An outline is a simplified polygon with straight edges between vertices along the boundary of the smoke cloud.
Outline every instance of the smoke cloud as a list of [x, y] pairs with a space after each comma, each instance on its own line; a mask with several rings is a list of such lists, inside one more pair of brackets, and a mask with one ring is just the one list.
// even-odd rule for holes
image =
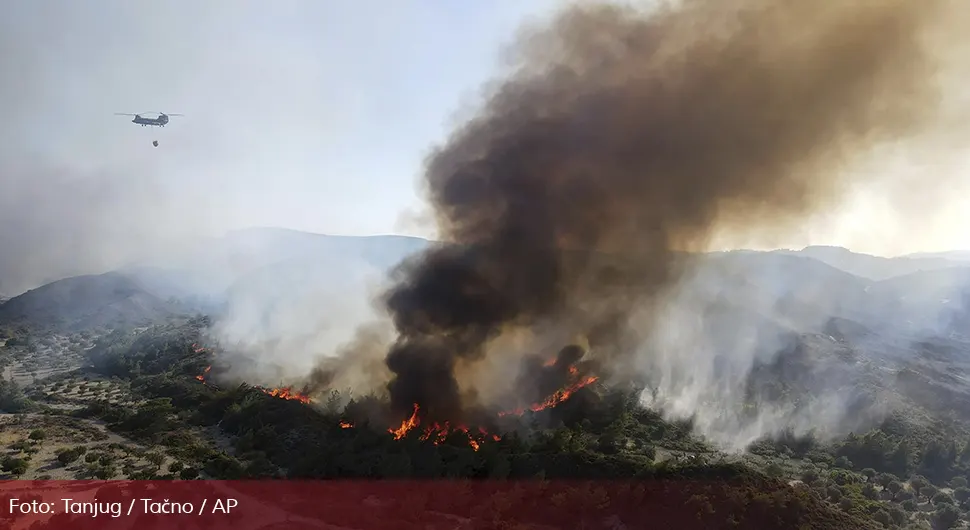
[[[548, 26], [528, 29], [515, 47], [509, 70], [494, 84], [481, 111], [456, 130], [427, 160], [424, 183], [443, 243], [402, 264], [384, 301], [398, 336], [386, 355], [387, 387], [395, 411], [405, 417], [417, 402], [431, 420], [465, 421], [471, 411], [501, 394], [529, 395], [528, 381], [495, 389], [495, 381], [511, 381], [524, 356], [550, 356], [567, 344], [581, 344], [579, 355], [595, 360], [603, 376], [615, 381], [634, 370], [651, 371], [668, 413], [688, 415], [741, 393], [753, 365], [790, 346], [785, 329], [758, 324], [715, 304], [688, 252], [708, 250], [714, 236], [733, 235], [744, 238], [790, 233], [811, 214], [836, 205], [848, 188], [852, 164], [873, 149], [921, 135], [937, 123], [941, 87], [934, 81], [939, 67], [926, 37], [939, 37], [941, 15], [954, 4], [945, 1], [873, 0], [807, 2], [795, 0], [689, 0], [652, 9], [586, 4], [565, 8]], [[773, 410], [743, 433], [737, 422], [700, 422], [700, 428], [726, 446], [792, 422], [791, 413]], [[826, 416], [834, 404], [820, 402], [799, 413], [815, 418]], [[710, 324], [713, 314], [734, 314], [740, 325]]]

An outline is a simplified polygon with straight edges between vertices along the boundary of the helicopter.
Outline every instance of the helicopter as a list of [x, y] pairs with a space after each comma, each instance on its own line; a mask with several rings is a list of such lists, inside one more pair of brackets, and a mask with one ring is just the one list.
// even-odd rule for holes
[[[170, 117], [184, 116], [181, 114], [167, 114], [159, 112], [157, 118], [148, 118], [144, 117], [140, 114], [120, 113], [116, 113], [114, 115], [133, 116], [131, 122], [143, 126], [152, 126], [165, 127], [169, 122]], [[147, 114], [156, 114], [154, 113], [144, 113]]]

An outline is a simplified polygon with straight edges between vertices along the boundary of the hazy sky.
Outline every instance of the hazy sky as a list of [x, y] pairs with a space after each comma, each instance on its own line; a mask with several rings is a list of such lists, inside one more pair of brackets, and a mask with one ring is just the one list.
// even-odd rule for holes
[[[46, 0], [8, 3], [0, 20], [0, 44], [4, 73], [0, 82], [0, 247], [0, 269], [29, 269], [54, 260], [75, 260], [89, 267], [108, 266], [135, 250], [189, 234], [216, 234], [239, 227], [273, 225], [333, 234], [417, 233], [401, 219], [422, 206], [416, 184], [423, 158], [433, 144], [444, 139], [456, 119], [498, 67], [501, 50], [525, 19], [547, 13], [557, 0], [448, 1], [322, 0], [164, 0], [155, 2]], [[894, 215], [869, 188], [859, 193], [872, 205], [853, 206], [851, 214], [814, 225], [788, 244], [833, 243], [883, 253], [970, 247], [962, 165], [949, 164], [933, 177], [947, 185], [948, 204], [937, 204], [918, 222], [933, 224], [919, 239], [903, 238], [887, 219], [908, 230], [915, 221]], [[113, 112], [184, 112], [165, 129], [137, 127]]]
[[[3, 119], [0, 128], [0, 240], [8, 267], [28, 268], [53, 259], [86, 259], [96, 265], [130, 253], [131, 247], [189, 234], [219, 233], [235, 228], [266, 224], [340, 235], [405, 232], [400, 220], [420, 206], [416, 184], [423, 158], [433, 144], [444, 139], [457, 111], [473, 98], [498, 65], [500, 50], [527, 16], [547, 10], [554, 0], [471, 2], [348, 0], [211, 1], [169, 0], [154, 2], [49, 0], [8, 4], [0, 21], [4, 71], [0, 86]], [[166, 129], [140, 128], [114, 112], [181, 112]]]

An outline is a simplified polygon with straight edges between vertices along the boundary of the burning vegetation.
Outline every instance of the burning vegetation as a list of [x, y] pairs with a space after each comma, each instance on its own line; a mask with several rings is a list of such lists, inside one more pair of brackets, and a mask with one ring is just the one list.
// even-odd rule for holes
[[[539, 372], [531, 374], [539, 380], [545, 379], [547, 387], [550, 381], [556, 381], [557, 388], [545, 397], [527, 406], [521, 406], [495, 413], [497, 418], [522, 416], [526, 411], [538, 412], [556, 407], [566, 401], [578, 391], [599, 380], [597, 376], [584, 374], [576, 363], [585, 353], [577, 347], [569, 347], [562, 350], [557, 357], [541, 363], [538, 368]], [[429, 441], [436, 445], [440, 444], [452, 437], [463, 440], [476, 451], [485, 443], [491, 441], [500, 441], [503, 437], [484, 426], [470, 427], [463, 423], [454, 423], [448, 420], [440, 421], [427, 420], [419, 403], [414, 403], [409, 416], [396, 425], [386, 430], [396, 440], [400, 440], [414, 433], [419, 433], [418, 438], [423, 441]], [[315, 402], [306, 391], [295, 391], [292, 386], [282, 386], [274, 388], [266, 388], [258, 385], [252, 387], [270, 396], [286, 400], [291, 400], [310, 405]], [[208, 365], [196, 379], [206, 385], [210, 384], [209, 377], [213, 365]], [[195, 353], [215, 354], [212, 350], [193, 344], [192, 348]], [[353, 421], [341, 420], [338, 425], [343, 429], [350, 429], [356, 427]]]
[[211, 371], [212, 367], [211, 364], [204, 369], [202, 373], [196, 376], [195, 376], [198, 381], [205, 383], [208, 375]]
[[[624, 383], [646, 371], [657, 374], [712, 372], [717, 357], [694, 349], [689, 334], [702, 332], [685, 319], [684, 330], [665, 340], [658, 324], [689, 270], [685, 253], [708, 250], [721, 237], [758, 241], [802, 228], [806, 218], [835, 204], [858, 157], [927, 132], [939, 116], [938, 64], [925, 45], [948, 0], [854, 0], [850, 2], [778, 0], [689, 0], [649, 9], [593, 3], [575, 4], [557, 13], [547, 26], [525, 33], [506, 77], [495, 81], [474, 118], [459, 127], [428, 156], [422, 182], [441, 240], [397, 267], [381, 302], [395, 335], [378, 349], [365, 333], [341, 351], [341, 359], [388, 394], [387, 409], [367, 420], [401, 439], [413, 431], [432, 441], [460, 434], [479, 444], [477, 426], [508, 418], [558, 407], [595, 382]], [[303, 393], [288, 388], [260, 389], [273, 396], [303, 401], [341, 378], [339, 367], [314, 370]], [[701, 314], [715, 306], [716, 300], [692, 300], [691, 314]], [[374, 349], [383, 357], [382, 371], [366, 365]], [[553, 361], [536, 357], [549, 346], [563, 349]], [[714, 391], [732, 395], [731, 385], [711, 385]], [[509, 385], [502, 391], [487, 383], [500, 379]]]
[[295, 391], [290, 387], [265, 388], [256, 385], [255, 388], [271, 396], [287, 400], [294, 400], [302, 403], [309, 404], [312, 402], [311, 398], [302, 391]]
[[[306, 392], [294, 390], [292, 386], [283, 386], [272, 388], [266, 388], [259, 385], [252, 387], [268, 395], [282, 399], [298, 401], [305, 404], [309, 404], [313, 401]], [[203, 369], [201, 373], [194, 378], [204, 384], [210, 384], [209, 377], [212, 370], [212, 365], [210, 364]], [[194, 343], [191, 347], [194, 353], [203, 354], [215, 355], [214, 351]]]
[[496, 434], [489, 434], [487, 430], [480, 427], [474, 432], [464, 425], [451, 426], [448, 422], [442, 424], [433, 423], [420, 430], [421, 421], [419, 416], [420, 406], [415, 402], [411, 417], [401, 422], [400, 427], [387, 429], [393, 435], [395, 440], [400, 440], [416, 429], [421, 432], [420, 439], [432, 441], [436, 445], [446, 441], [450, 435], [458, 435], [467, 438], [468, 444], [477, 452], [480, 448], [482, 443], [487, 440], [500, 441], [501, 437]]
[[[940, 88], [931, 82], [939, 66], [926, 48], [925, 37], [948, 1], [872, 0], [809, 2], [766, 0], [690, 0], [651, 8], [582, 3], [561, 10], [548, 25], [526, 33], [506, 77], [495, 81], [474, 118], [463, 124], [428, 156], [422, 182], [441, 241], [397, 267], [382, 303], [396, 336], [382, 351], [386, 371], [372, 370], [374, 387], [386, 387], [396, 434], [421, 428], [428, 439], [478, 422], [483, 408], [506, 418], [559, 405], [596, 381], [627, 383], [641, 369], [659, 373], [676, 363], [688, 373], [703, 360], [685, 339], [645, 349], [667, 300], [686, 276], [685, 253], [708, 250], [713, 241], [726, 236], [751, 241], [800, 229], [807, 217], [834, 204], [854, 162], [881, 146], [917, 136], [934, 126]], [[535, 367], [527, 360], [548, 345], [570, 345], [577, 334], [589, 343], [566, 348], [593, 354], [597, 368], [557, 361]], [[517, 378], [506, 393], [520, 404], [493, 408], [495, 394], [483, 380]], [[344, 350], [345, 363], [370, 362], [373, 343], [358, 340]], [[314, 371], [312, 385], [325, 388], [341, 376], [339, 367]], [[524, 360], [519, 374], [508, 372]], [[697, 313], [709, 302], [697, 301]]]

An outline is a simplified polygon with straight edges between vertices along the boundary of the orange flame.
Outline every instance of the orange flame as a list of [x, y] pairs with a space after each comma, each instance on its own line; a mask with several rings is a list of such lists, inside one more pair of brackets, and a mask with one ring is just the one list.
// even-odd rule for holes
[[[420, 436], [420, 440], [429, 440], [436, 445], [442, 443], [452, 434], [460, 432], [466, 436], [469, 444], [473, 450], [478, 451], [485, 440], [489, 438], [496, 442], [501, 440], [500, 435], [488, 433], [484, 428], [479, 428], [476, 434], [471, 433], [467, 427], [460, 425], [452, 428], [446, 421], [444, 424], [434, 423], [424, 428]], [[541, 402], [530, 405], [527, 409], [536, 412], [555, 407], [567, 400], [579, 390], [596, 382], [599, 378], [595, 376], [580, 377], [578, 368], [574, 366], [568, 366], [568, 372], [575, 381], [550, 396]], [[402, 421], [399, 427], [387, 429], [389, 433], [393, 435], [395, 440], [403, 439], [410, 431], [420, 426], [419, 404], [415, 403], [410, 417]], [[514, 415], [518, 416], [524, 414], [525, 408], [517, 409], [498, 413], [499, 417]], [[340, 422], [341, 428], [352, 428], [352, 423]], [[543, 364], [547, 367], [553, 366], [557, 360], [553, 359]]]
[[341, 421], [339, 426], [343, 429], [347, 429], [355, 427], [354, 426], [354, 424], [350, 422], [345, 421]]
[[[599, 377], [593, 376], [586, 376], [551, 395], [543, 401], [539, 403], [532, 404], [528, 409], [535, 412], [555, 407], [569, 399], [577, 391], [597, 381]], [[518, 408], [513, 410], [500, 412], [499, 417], [512, 416], [519, 416], [525, 413], [525, 408]], [[578, 371], [575, 366], [570, 366], [569, 371], [571, 375], [576, 376]]]
[[[420, 436], [420, 440], [429, 440], [436, 445], [443, 443], [452, 433], [463, 433], [468, 439], [468, 444], [476, 451], [480, 450], [482, 438], [490, 436], [493, 440], [498, 441], [502, 438], [495, 434], [489, 435], [485, 430], [480, 428], [478, 437], [469, 431], [468, 427], [461, 425], [453, 427], [446, 421], [444, 424], [434, 423], [426, 427]], [[412, 430], [420, 425], [419, 412], [420, 408], [418, 404], [414, 404], [413, 412], [410, 417], [402, 422], [400, 427], [388, 429], [388, 432], [394, 435], [394, 440], [399, 440], [405, 436]]]
[[312, 402], [311, 398], [302, 392], [298, 391], [293, 391], [291, 387], [284, 387], [269, 389], [259, 387], [255, 387], [262, 392], [272, 396], [287, 400], [295, 400], [305, 404], [308, 404]]
[[405, 436], [408, 432], [419, 424], [418, 414], [419, 406], [416, 402], [413, 406], [413, 412], [410, 417], [402, 422], [400, 427], [396, 429], [390, 429], [387, 431], [394, 435], [394, 440], [399, 440]]
[[195, 343], [193, 343], [191, 347], [193, 348], [194, 353], [201, 353], [205, 351], [206, 351], [205, 348]]
[[200, 375], [195, 376], [196, 379], [204, 383], [206, 382], [206, 377], [211, 370], [212, 366], [208, 365]]

